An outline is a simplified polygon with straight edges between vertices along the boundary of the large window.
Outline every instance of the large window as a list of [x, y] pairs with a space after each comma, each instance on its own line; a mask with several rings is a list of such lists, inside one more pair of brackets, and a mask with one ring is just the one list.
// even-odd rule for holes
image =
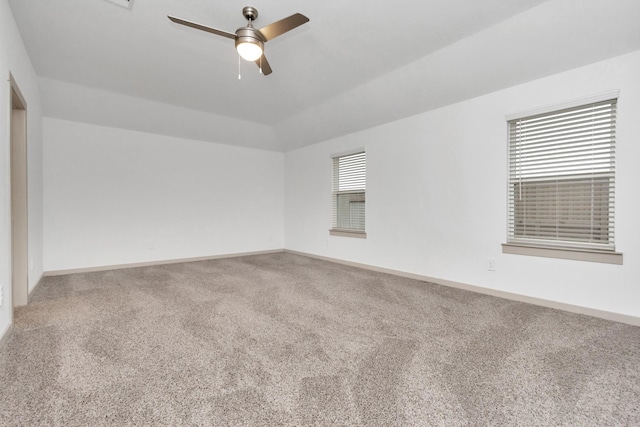
[[588, 251], [614, 251], [614, 209], [616, 98], [516, 119], [508, 121], [509, 135], [508, 243], [533, 246]]
[[343, 234], [364, 237], [365, 227], [366, 156], [363, 151], [358, 153], [334, 157], [333, 160], [332, 199], [332, 234]]

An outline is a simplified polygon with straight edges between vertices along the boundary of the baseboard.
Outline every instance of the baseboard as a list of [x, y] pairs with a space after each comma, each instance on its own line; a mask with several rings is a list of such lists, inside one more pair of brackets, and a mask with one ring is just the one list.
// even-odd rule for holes
[[13, 323], [10, 323], [4, 330], [0, 336], [0, 349], [4, 348], [10, 336], [13, 327]]
[[71, 269], [67, 269], [46, 271], [43, 275], [47, 277], [72, 274], [104, 271], [162, 265], [193, 262], [220, 259], [241, 257], [246, 256], [267, 254], [284, 252], [284, 249], [275, 249], [270, 250], [236, 253], [208, 256], [185, 258], [134, 263], [110, 265]]
[[527, 303], [574, 313], [587, 315], [604, 319], [637, 326], [640, 326], [640, 317], [633, 316], [554, 301], [478, 286], [437, 278], [380, 267], [367, 264], [359, 263], [302, 252], [285, 249], [285, 252], [296, 254], [313, 258], [384, 273], [450, 287], [484, 294], [515, 301]]
[[27, 304], [29, 304], [31, 302], [32, 296], [36, 290], [40, 286], [44, 279], [45, 275], [43, 274], [42, 274], [38, 281], [31, 291], [29, 292], [28, 293], [28, 299]]

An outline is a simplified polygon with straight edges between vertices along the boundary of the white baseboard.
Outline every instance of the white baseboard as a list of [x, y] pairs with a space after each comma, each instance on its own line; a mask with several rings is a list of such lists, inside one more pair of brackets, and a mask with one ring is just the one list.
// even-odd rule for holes
[[604, 319], [637, 326], [640, 326], [640, 317], [628, 315], [554, 301], [478, 286], [411, 273], [354, 262], [296, 251], [284, 249], [286, 252], [341, 264], [394, 275], [450, 287], [484, 294], [515, 301], [527, 303], [550, 308], [562, 310], [574, 313], [587, 315]]
[[182, 263], [230, 258], [275, 253], [279, 253], [284, 251], [284, 249], [274, 249], [270, 250], [249, 252], [226, 254], [209, 256], [153, 261], [133, 263], [99, 266], [80, 268], [45, 271], [44, 276], [54, 276], [103, 271], [132, 268]]

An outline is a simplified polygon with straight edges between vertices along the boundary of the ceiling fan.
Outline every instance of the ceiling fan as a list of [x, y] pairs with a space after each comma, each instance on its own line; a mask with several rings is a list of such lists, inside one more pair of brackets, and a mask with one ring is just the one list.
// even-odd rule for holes
[[297, 13], [259, 29], [253, 28], [253, 21], [257, 19], [258, 15], [257, 9], [251, 6], [245, 6], [242, 11], [243, 16], [248, 20], [247, 26], [238, 28], [235, 33], [228, 32], [171, 16], [167, 16], [170, 20], [176, 23], [187, 26], [235, 40], [235, 45], [239, 54], [243, 59], [256, 63], [264, 75], [270, 75], [272, 70], [264, 54], [264, 43], [273, 39], [309, 21], [307, 17], [301, 14]]

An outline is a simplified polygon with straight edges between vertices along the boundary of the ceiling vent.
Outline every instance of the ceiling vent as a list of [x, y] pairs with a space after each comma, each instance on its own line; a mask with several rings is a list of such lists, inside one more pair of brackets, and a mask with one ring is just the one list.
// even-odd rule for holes
[[133, 0], [106, 0], [117, 5], [127, 8], [131, 8], [132, 4], [133, 4]]

